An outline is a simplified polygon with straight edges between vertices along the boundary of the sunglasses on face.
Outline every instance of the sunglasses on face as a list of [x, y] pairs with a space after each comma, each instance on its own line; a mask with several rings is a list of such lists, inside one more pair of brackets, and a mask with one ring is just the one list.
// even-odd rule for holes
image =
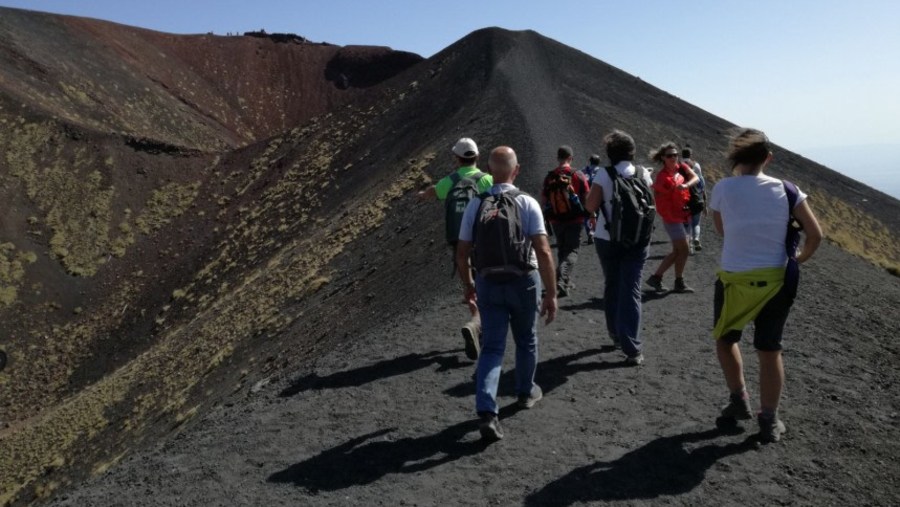
[[665, 154], [665, 158], [675, 158], [678, 156], [677, 153], [667, 153], [669, 154]]

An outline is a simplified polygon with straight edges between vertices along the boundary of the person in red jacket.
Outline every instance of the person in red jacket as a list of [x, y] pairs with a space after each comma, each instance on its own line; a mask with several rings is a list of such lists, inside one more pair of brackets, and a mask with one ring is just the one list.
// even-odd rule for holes
[[[690, 213], [687, 208], [690, 195], [688, 188], [698, 182], [699, 178], [688, 165], [679, 162], [679, 149], [673, 142], [667, 142], [650, 154], [651, 159], [662, 164], [653, 184], [658, 216], [663, 220], [664, 227], [672, 242], [672, 250], [661, 262], [657, 270], [645, 283], [660, 293], [669, 290], [662, 283], [663, 274], [674, 265], [675, 273], [674, 292], [683, 293], [690, 293], [695, 291], [684, 282], [683, 273], [690, 251], [686, 226], [690, 219]], [[687, 179], [682, 174], [687, 175]]]

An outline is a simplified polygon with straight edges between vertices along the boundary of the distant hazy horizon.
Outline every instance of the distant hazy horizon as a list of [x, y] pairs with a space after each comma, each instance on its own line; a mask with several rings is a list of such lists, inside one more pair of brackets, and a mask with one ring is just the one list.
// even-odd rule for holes
[[900, 200], [900, 144], [866, 144], [868, 145], [818, 147], [790, 150], [817, 162], [846, 176], [850, 177], [895, 198]]

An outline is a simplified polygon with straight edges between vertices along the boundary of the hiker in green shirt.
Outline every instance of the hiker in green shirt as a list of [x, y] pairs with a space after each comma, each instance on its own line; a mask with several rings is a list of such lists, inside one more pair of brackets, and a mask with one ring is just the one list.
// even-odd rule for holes
[[[438, 181], [435, 185], [430, 186], [417, 194], [420, 200], [434, 200], [435, 198], [444, 202], [445, 210], [445, 234], [447, 243], [454, 255], [459, 236], [459, 230], [463, 214], [468, 203], [472, 198], [488, 191], [494, 185], [491, 175], [480, 171], [476, 166], [479, 152], [476, 144], [471, 138], [460, 138], [451, 150], [455, 161], [458, 167], [456, 171]], [[474, 299], [465, 301], [471, 313], [471, 318], [461, 329], [467, 357], [473, 360], [479, 358], [481, 326], [477, 305]]]

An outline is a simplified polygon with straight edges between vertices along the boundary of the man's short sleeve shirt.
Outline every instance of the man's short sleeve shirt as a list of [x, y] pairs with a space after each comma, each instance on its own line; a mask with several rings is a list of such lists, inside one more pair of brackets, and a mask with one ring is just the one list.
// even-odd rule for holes
[[[444, 201], [454, 184], [449, 174], [437, 182], [435, 186], [435, 191], [437, 198]], [[477, 190], [479, 194], [489, 191], [493, 183], [492, 178], [490, 174], [485, 173], [485, 176], [478, 180]], [[470, 176], [480, 171], [476, 166], [464, 166], [457, 169], [456, 173], [460, 176], [460, 179]]]

